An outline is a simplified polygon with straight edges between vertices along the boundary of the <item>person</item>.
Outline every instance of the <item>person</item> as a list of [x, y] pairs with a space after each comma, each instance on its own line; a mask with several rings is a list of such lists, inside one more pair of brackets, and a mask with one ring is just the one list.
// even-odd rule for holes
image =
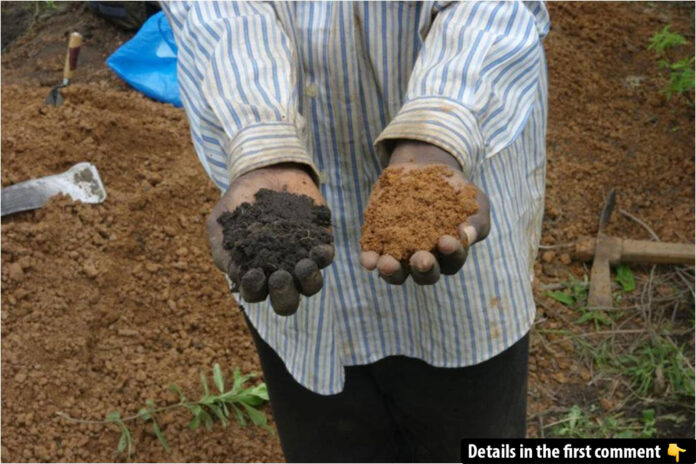
[[[539, 2], [171, 2], [163, 5], [178, 44], [180, 90], [197, 155], [210, 178], [224, 193], [207, 221], [214, 262], [238, 285], [240, 280], [221, 244], [220, 214], [252, 199], [261, 187], [307, 195], [331, 208], [335, 251], [332, 264], [323, 270], [323, 291], [300, 299], [298, 310], [289, 316], [275, 314], [268, 299], [241, 304], [259, 354], [283, 451], [288, 461], [459, 461], [460, 438], [525, 436], [528, 334], [536, 312], [530, 283], [539, 240], [545, 188], [545, 142], [547, 99], [547, 73], [542, 41], [550, 28], [546, 6]], [[424, 249], [406, 264], [359, 247], [361, 220], [372, 187], [384, 166], [420, 167], [435, 164], [445, 165], [461, 185], [471, 182], [479, 189], [479, 214], [459, 227], [460, 237], [442, 236], [434, 253]], [[267, 283], [272, 295], [283, 285], [271, 279]]]

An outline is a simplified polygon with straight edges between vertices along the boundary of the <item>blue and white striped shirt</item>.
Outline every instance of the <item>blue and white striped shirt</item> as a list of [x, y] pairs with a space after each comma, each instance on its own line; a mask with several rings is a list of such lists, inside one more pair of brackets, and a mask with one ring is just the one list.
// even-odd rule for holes
[[[419, 358], [435, 366], [462, 367], [488, 360], [520, 339], [532, 325], [535, 309], [531, 288], [532, 267], [539, 240], [545, 187], [545, 143], [547, 92], [546, 65], [541, 41], [550, 28], [548, 14], [543, 2], [356, 2], [238, 3], [176, 2], [163, 5], [179, 46], [179, 84], [196, 151], [209, 176], [224, 191], [236, 176], [263, 166], [290, 161], [309, 165], [321, 181], [321, 190], [332, 212], [336, 251], [335, 262], [324, 271], [324, 288], [318, 295], [302, 299], [298, 312], [290, 317], [276, 316], [267, 302], [245, 305], [250, 320], [302, 385], [323, 395], [342, 391], [345, 366], [371, 363], [392, 354]], [[403, 286], [391, 286], [359, 266], [361, 219], [370, 191], [387, 160], [385, 141], [399, 138], [417, 139], [435, 144], [453, 154], [473, 181], [490, 199], [492, 228], [488, 239], [472, 247], [464, 268], [456, 276], [444, 277], [434, 286], [419, 286], [408, 280]]]

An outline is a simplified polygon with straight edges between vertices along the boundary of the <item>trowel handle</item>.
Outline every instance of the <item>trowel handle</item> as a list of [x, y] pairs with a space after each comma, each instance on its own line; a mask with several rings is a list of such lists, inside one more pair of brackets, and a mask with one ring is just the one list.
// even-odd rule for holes
[[64, 85], [71, 79], [76, 68], [80, 49], [83, 42], [83, 38], [81, 34], [77, 32], [71, 32], [69, 40], [64, 67], [63, 74]]

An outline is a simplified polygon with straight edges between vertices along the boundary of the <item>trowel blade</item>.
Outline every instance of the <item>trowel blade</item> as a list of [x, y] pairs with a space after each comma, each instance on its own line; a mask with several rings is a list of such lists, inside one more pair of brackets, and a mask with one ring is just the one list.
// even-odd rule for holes
[[45, 100], [46, 104], [54, 106], [61, 106], [64, 100], [59, 90], [62, 86], [60, 85], [53, 88], [49, 93]]
[[42, 207], [49, 198], [61, 193], [69, 196], [75, 201], [80, 201], [86, 203], [102, 203], [106, 198], [106, 192], [96, 167], [87, 161], [75, 165], [63, 173], [18, 183], [2, 189], [0, 202], [1, 216]]

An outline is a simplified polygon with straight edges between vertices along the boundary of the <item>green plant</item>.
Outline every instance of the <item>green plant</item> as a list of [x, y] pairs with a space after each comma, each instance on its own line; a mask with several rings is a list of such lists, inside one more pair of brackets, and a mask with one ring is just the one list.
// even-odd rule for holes
[[694, 396], [694, 370], [688, 364], [684, 355], [685, 347], [678, 347], [662, 336], [655, 336], [652, 340], [648, 339], [636, 349], [633, 353], [620, 356], [613, 362], [614, 369], [622, 371], [631, 377], [634, 387], [639, 395], [645, 395], [652, 391], [657, 377], [656, 372], [660, 371], [662, 376], [673, 392], [679, 395]]
[[687, 94], [694, 89], [695, 82], [694, 73], [694, 57], [686, 58], [673, 63], [670, 63], [665, 60], [659, 61], [659, 66], [664, 69], [669, 69], [670, 73], [670, 84], [663, 90], [670, 100], [673, 96], [678, 95]]
[[620, 285], [623, 292], [629, 292], [634, 291], [636, 287], [635, 279], [634, 275], [628, 266], [624, 264], [620, 264], [616, 269], [616, 274], [615, 279]]
[[73, 418], [62, 412], [56, 414], [72, 422], [115, 425], [121, 434], [117, 446], [118, 451], [130, 457], [135, 449], [131, 433], [127, 423], [140, 420], [145, 424], [152, 424], [153, 432], [162, 446], [168, 451], [169, 445], [156, 420], [156, 415], [169, 410], [180, 408], [188, 410], [193, 417], [188, 424], [189, 429], [197, 429], [201, 424], [208, 429], [212, 428], [215, 420], [219, 420], [223, 427], [227, 426], [232, 418], [243, 427], [247, 425], [247, 417], [254, 425], [270, 431], [265, 413], [255, 408], [269, 400], [265, 382], [249, 387], [244, 385], [257, 375], [253, 374], [242, 375], [238, 369], [234, 369], [232, 385], [226, 390], [224, 376], [218, 363], [213, 368], [213, 382], [219, 394], [212, 394], [209, 389], [207, 376], [201, 372], [201, 383], [204, 394], [196, 401], [189, 401], [177, 385], [171, 384], [168, 388], [179, 396], [179, 403], [158, 407], [149, 399], [145, 406], [139, 410], [137, 414], [124, 418], [119, 411], [110, 411], [103, 420], [86, 420]]
[[[609, 414], [593, 405], [586, 411], [576, 404], [569, 409], [564, 418], [558, 421], [551, 431], [552, 436], [572, 438], [650, 438], [656, 435], [657, 429], [657, 420], [654, 409], [643, 409], [640, 418], [626, 418], [623, 412]], [[665, 416], [664, 420], [673, 418]]]
[[686, 39], [680, 34], [670, 31], [670, 25], [667, 25], [661, 30], [653, 35], [653, 36], [647, 49], [652, 50], [659, 56], [663, 55], [665, 50], [671, 48], [687, 44]]
[[572, 307], [584, 306], [586, 302], [589, 289], [589, 283], [588, 276], [584, 275], [582, 280], [570, 275], [570, 279], [562, 284], [566, 287], [563, 291], [555, 291], [547, 292], [546, 295], [567, 306]]
[[547, 292], [547, 296], [569, 307], [577, 309], [581, 312], [581, 316], [574, 322], [578, 324], [593, 322], [596, 328], [600, 325], [611, 325], [614, 320], [603, 311], [597, 310], [588, 310], [586, 306], [589, 289], [589, 280], [587, 275], [584, 275], [582, 280], [571, 275], [569, 280], [564, 283], [565, 289], [561, 291], [557, 291]]
[[670, 30], [669, 24], [660, 31], [654, 34], [647, 49], [653, 50], [659, 58], [663, 58], [658, 61], [659, 68], [669, 70], [669, 84], [663, 91], [669, 100], [676, 95], [688, 95], [694, 88], [695, 83], [694, 78], [694, 56], [684, 58], [675, 62], [671, 62], [664, 58], [666, 50], [687, 44], [688, 42], [683, 36]]

